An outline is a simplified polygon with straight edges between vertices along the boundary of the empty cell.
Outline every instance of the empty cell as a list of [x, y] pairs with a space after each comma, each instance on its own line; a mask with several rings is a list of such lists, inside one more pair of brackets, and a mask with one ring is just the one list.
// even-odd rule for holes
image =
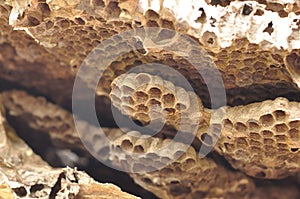
[[288, 131], [288, 128], [286, 124], [282, 123], [280, 124], [276, 124], [274, 127], [277, 133], [284, 133]]
[[121, 108], [120, 109], [123, 114], [127, 115], [131, 115], [135, 112], [136, 112], [133, 108], [127, 105], [121, 105]]
[[150, 107], [151, 110], [153, 105], [155, 108], [157, 106], [161, 107], [161, 102], [155, 99], [151, 99], [145, 104]]
[[236, 146], [240, 148], [246, 148], [248, 146], [248, 142], [247, 142], [246, 138], [236, 138]]
[[137, 153], [144, 153], [145, 152], [143, 146], [141, 145], [136, 145], [138, 146], [134, 146], [134, 152]]
[[139, 112], [135, 114], [134, 113], [133, 118], [134, 118], [139, 121], [144, 125], [148, 125], [146, 124], [150, 123], [151, 119], [150, 119], [149, 115], [144, 113]]
[[265, 114], [267, 115], [262, 115], [259, 119], [259, 120], [263, 126], [271, 126], [273, 125], [275, 120], [274, 119], [272, 115], [273, 114]]
[[140, 105], [137, 105], [133, 108], [138, 112], [144, 112], [146, 115], [148, 111], [148, 107], [143, 104], [138, 104]]
[[265, 156], [270, 157], [276, 157], [277, 153], [276, 155], [276, 151], [272, 146], [272, 148], [269, 146], [265, 146]]
[[169, 115], [170, 113], [171, 115], [175, 114], [176, 110], [173, 108], [166, 108], [165, 107], [164, 112]]
[[243, 159], [247, 157], [248, 156], [247, 152], [241, 149], [240, 149], [235, 152], [235, 156], [239, 159]]
[[299, 141], [300, 137], [300, 133], [298, 129], [293, 128], [289, 130], [288, 133], [288, 134], [291, 139], [291, 140], [295, 141]]
[[128, 151], [132, 149], [133, 145], [130, 140], [126, 140], [128, 139], [124, 140], [123, 140], [121, 144], [121, 148]]
[[272, 139], [266, 138], [263, 140], [264, 144], [269, 145], [273, 144], [274, 142], [274, 140]]
[[163, 156], [159, 159], [161, 159], [161, 162], [166, 163], [170, 163], [168, 162], [172, 161], [172, 159], [168, 157], [164, 156]]
[[149, 74], [143, 73], [138, 73], [140, 74], [136, 75], [135, 79], [135, 83], [138, 85], [148, 84], [150, 83], [152, 78], [151, 77]]
[[277, 143], [277, 147], [280, 148], [287, 148], [289, 146], [287, 144], [283, 143]]
[[159, 161], [154, 161], [152, 165], [156, 168], [158, 168], [159, 169], [164, 167], [166, 165]]
[[247, 129], [247, 126], [244, 124], [240, 122], [236, 122], [234, 125], [234, 127], [237, 131], [241, 133], [245, 133]]
[[259, 141], [251, 139], [250, 138], [249, 144], [252, 146], [261, 146], [262, 145]]
[[224, 146], [227, 151], [230, 152], [234, 151], [235, 148], [233, 144], [228, 143], [224, 143]]
[[250, 151], [251, 149], [251, 153], [261, 154], [262, 153], [262, 149], [260, 147], [256, 146], [251, 146]]
[[148, 153], [147, 152], [147, 157], [148, 157], [154, 160], [157, 159], [159, 159], [159, 157], [156, 153], [152, 152]]
[[284, 135], [277, 135], [275, 136], [276, 142], [286, 142], [287, 137]]
[[187, 106], [181, 103], [176, 103], [175, 108], [178, 110], [186, 110], [187, 108]]
[[253, 130], [251, 131], [255, 131], [259, 129], [259, 126], [258, 121], [251, 119], [252, 120], [248, 120], [247, 123], [248, 127], [250, 131]]
[[170, 174], [174, 173], [174, 170], [170, 168], [165, 167], [164, 169], [163, 167], [160, 171], [160, 173], [164, 175], [165, 174]]
[[121, 98], [122, 104], [126, 104], [132, 106], [134, 105], [134, 99], [133, 101], [132, 97], [128, 96], [124, 96]]
[[262, 137], [269, 138], [273, 136], [273, 132], [268, 130], [264, 130], [260, 132], [262, 133], [261, 134], [264, 136]]
[[174, 107], [175, 101], [175, 96], [171, 93], [167, 93], [169, 94], [165, 94], [163, 95], [161, 100], [165, 108], [166, 107]]
[[146, 103], [146, 102], [148, 99], [148, 94], [142, 91], [138, 91], [136, 92], [135, 92], [133, 96], [134, 96], [135, 101], [138, 103]]
[[151, 98], [155, 98], [160, 99], [160, 98], [162, 94], [162, 90], [161, 92], [160, 88], [156, 87], [153, 87], [148, 90], [148, 94], [150, 97]]
[[222, 125], [223, 125], [225, 129], [230, 130], [233, 128], [233, 125], [230, 119], [225, 119], [224, 121], [223, 119]]
[[110, 97], [114, 105], [117, 104], [121, 104], [121, 99], [119, 99], [116, 95], [112, 94], [111, 93]]
[[290, 121], [289, 123], [289, 127], [292, 128], [300, 128], [300, 120], [293, 120], [295, 121]]
[[286, 117], [286, 113], [282, 110], [277, 110], [273, 112], [273, 114], [276, 120], [279, 121], [284, 121]]

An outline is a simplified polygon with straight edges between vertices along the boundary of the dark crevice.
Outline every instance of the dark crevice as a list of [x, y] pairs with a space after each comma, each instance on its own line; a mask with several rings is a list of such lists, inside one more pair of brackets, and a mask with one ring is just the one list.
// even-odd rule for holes
[[62, 179], [66, 179], [66, 177], [65, 173], [61, 173], [58, 178], [55, 184], [51, 189], [50, 196], [49, 194], [49, 199], [55, 199], [57, 195], [57, 194], [61, 188], [61, 181]]
[[[66, 165], [61, 161], [59, 156], [57, 155], [57, 151], [62, 149], [55, 148], [51, 142], [51, 138], [46, 133], [41, 131], [37, 131], [29, 127], [27, 123], [21, 120], [20, 117], [13, 117], [8, 115], [7, 119], [9, 123], [16, 131], [19, 136], [32, 148], [34, 152], [41, 156], [50, 166], [57, 167], [74, 166], [78, 168], [78, 170], [82, 170], [88, 173], [92, 177], [99, 182], [106, 183], [112, 183], [120, 187], [124, 191], [146, 199], [157, 199], [154, 195], [135, 184], [130, 176], [126, 173], [115, 170], [101, 163], [90, 155], [81, 151], [73, 151], [80, 157], [84, 157], [88, 159], [87, 164], [83, 164], [80, 162], [75, 162], [74, 165]], [[54, 195], [59, 187], [58, 181], [53, 189], [52, 194]], [[18, 193], [22, 194], [22, 189], [17, 189]]]

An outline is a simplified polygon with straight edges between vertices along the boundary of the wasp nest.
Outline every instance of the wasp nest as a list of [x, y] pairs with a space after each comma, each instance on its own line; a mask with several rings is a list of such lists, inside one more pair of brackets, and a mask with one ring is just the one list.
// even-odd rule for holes
[[[0, 0], [0, 97], [5, 109], [7, 118], [19, 119], [30, 128], [29, 136], [36, 131], [51, 138], [51, 142], [55, 147], [80, 151], [84, 156], [88, 155], [78, 136], [71, 113], [72, 91], [77, 72], [83, 65], [96, 70], [78, 80], [84, 91], [79, 96], [83, 103], [86, 98], [85, 92], [94, 82], [98, 83], [96, 91], [97, 115], [103, 118], [103, 135], [98, 135], [99, 128], [80, 118], [78, 127], [86, 132], [81, 135], [88, 143], [89, 150], [117, 166], [133, 170], [157, 168], [159, 170], [146, 173], [130, 174], [135, 181], [161, 198], [217, 198], [277, 198], [271, 192], [290, 192], [289, 198], [297, 198], [299, 194], [293, 187], [297, 183], [281, 180], [300, 173], [300, 122], [299, 118], [300, 70], [300, 3], [296, 0], [258, 0], [244, 1], [224, 0], [172, 1], [162, 0], [150, 1], [86, 0], [81, 1], [65, 0]], [[15, 170], [0, 176], [0, 197], [11, 198], [17, 195], [21, 197], [37, 197], [43, 194], [64, 196], [76, 193], [84, 197], [99, 195], [100, 185], [90, 181], [83, 188], [75, 178], [75, 174], [86, 176], [80, 172], [70, 169], [55, 171], [39, 158], [22, 142], [22, 158], [30, 155], [46, 169], [39, 175], [52, 178], [44, 181], [24, 177], [22, 188], [15, 187]], [[141, 126], [163, 127], [155, 139], [134, 131], [127, 135], [113, 123], [110, 102], [124, 115], [128, 116]], [[10, 167], [20, 161], [16, 154], [9, 152], [12, 141], [20, 140], [8, 133], [1, 133], [0, 148], [6, 151], [4, 159]], [[180, 80], [168, 71], [161, 70], [159, 77], [153, 63], [166, 65], [171, 69], [177, 70], [191, 85], [193, 90], [185, 88]], [[176, 140], [174, 151], [163, 154], [156, 153], [155, 149], [170, 143], [176, 132], [184, 133], [182, 139]], [[223, 92], [217, 92], [213, 97], [220, 99], [217, 104], [212, 104], [208, 86], [218, 91], [225, 89], [227, 104], [222, 104]], [[149, 153], [140, 166], [138, 157], [122, 155], [125, 151], [140, 154]], [[197, 156], [203, 146], [213, 148], [208, 157], [201, 159]], [[291, 183], [291, 187], [262, 184], [260, 180], [273, 179], [285, 185]], [[126, 73], [137, 66], [149, 63], [147, 71]], [[13, 88], [23, 89], [45, 98], [31, 96], [22, 91], [5, 91]], [[160, 168], [164, 160], [176, 159], [164, 168]], [[56, 181], [63, 190], [53, 191]], [[196, 137], [188, 147], [187, 141], [191, 135]], [[30, 167], [22, 168], [23, 173], [32, 171]], [[143, 29], [147, 27], [156, 28], [148, 33]], [[134, 32], [137, 36], [131, 37], [123, 33]], [[110, 143], [103, 141], [104, 135], [110, 139]], [[187, 145], [186, 152], [177, 149]], [[1, 129], [10, 128], [6, 125], [0, 125]], [[98, 82], [98, 72], [102, 74]], [[137, 135], [145, 139], [133, 138]], [[182, 153], [177, 158], [178, 150]], [[214, 76], [220, 76], [219, 81]]]

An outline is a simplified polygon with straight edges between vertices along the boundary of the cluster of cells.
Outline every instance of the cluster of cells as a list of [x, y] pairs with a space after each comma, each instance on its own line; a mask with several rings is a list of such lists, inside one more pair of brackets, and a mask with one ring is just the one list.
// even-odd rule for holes
[[[184, 144], [179, 142], [174, 142], [169, 139], [163, 139], [142, 135], [138, 132], [134, 131], [130, 131], [115, 140], [112, 145], [110, 158], [114, 165], [131, 170], [131, 175], [136, 182], [152, 192], [154, 192], [161, 197], [166, 198], [200, 198], [229, 197], [241, 197], [245, 198], [249, 197], [254, 188], [254, 182], [241, 173], [229, 171], [209, 158], [204, 158], [200, 159], [197, 152], [190, 146], [184, 151], [182, 150]], [[160, 151], [165, 147], [171, 147], [162, 153]], [[175, 145], [172, 147], [169, 146], [171, 142]], [[149, 169], [152, 172], [144, 172]], [[220, 191], [215, 192], [216, 189]]]
[[128, 115], [134, 120], [138, 120], [145, 126], [151, 123], [160, 123], [162, 122], [178, 131], [192, 132], [197, 129], [200, 123], [205, 123], [208, 118], [205, 112], [202, 104], [197, 95], [182, 88], [174, 86], [172, 82], [164, 80], [158, 76], [154, 76], [144, 73], [134, 74], [136, 73], [122, 74], [114, 80], [112, 84], [112, 89], [110, 96], [112, 100], [112, 104], [120, 110], [123, 114]]
[[249, 175], [260, 178], [280, 179], [290, 175], [299, 171], [300, 165], [300, 136], [299, 103], [295, 102], [290, 102], [284, 98], [278, 98], [274, 101], [268, 100], [261, 103], [255, 103], [244, 106], [233, 107], [226, 110], [226, 115], [221, 124], [221, 139], [217, 142], [216, 150], [221, 154], [236, 168], [242, 170]]
[[[279, 179], [290, 175], [298, 171], [300, 166], [299, 161], [299, 156], [300, 152], [299, 141], [300, 137], [299, 132], [300, 123], [298, 111], [300, 105], [296, 102], [290, 102], [284, 98], [278, 98], [274, 101], [268, 100], [263, 102], [250, 104], [245, 106], [227, 107], [223, 107], [217, 110], [224, 109], [225, 113], [221, 111], [218, 113], [216, 109], [211, 111], [204, 109], [202, 105], [193, 106], [201, 101], [197, 96], [191, 97], [188, 92], [181, 88], [176, 87], [171, 83], [158, 77], [143, 73], [138, 74], [132, 73], [120, 75], [112, 84], [112, 91], [110, 95], [113, 105], [126, 115], [146, 126], [153, 121], [157, 121], [172, 126], [176, 131], [180, 130], [178, 123], [179, 119], [184, 118], [180, 121], [187, 121], [184, 125], [184, 132], [193, 133], [194, 128], [199, 129], [195, 135], [202, 143], [208, 146], [212, 146], [216, 143], [215, 149], [229, 161], [233, 167], [241, 170], [251, 176], [260, 178]], [[208, 123], [212, 112], [214, 115], [224, 113], [222, 121], [215, 120], [208, 129]]]

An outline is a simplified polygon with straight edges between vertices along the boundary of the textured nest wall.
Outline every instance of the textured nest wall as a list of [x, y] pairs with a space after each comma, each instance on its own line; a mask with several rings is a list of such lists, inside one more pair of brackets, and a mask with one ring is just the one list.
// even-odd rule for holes
[[[0, 0], [0, 100], [3, 111], [0, 127], [0, 198], [28, 197], [95, 198], [134, 198], [112, 185], [99, 184], [86, 174], [75, 169], [55, 169], [49, 166], [76, 166], [87, 171], [93, 177], [101, 181], [116, 183], [128, 192], [146, 198], [299, 198], [300, 145], [300, 3], [296, 0], [267, 0], [235, 1], [231, 0], [161, 1], [63, 0]], [[92, 158], [78, 136], [71, 112], [73, 83], [81, 66], [97, 65], [97, 69], [103, 73], [96, 90], [96, 110], [101, 124], [105, 126], [103, 135], [97, 134], [98, 128], [82, 117], [78, 124], [84, 131], [84, 137], [93, 153], [100, 154], [103, 161], [110, 161], [115, 166], [131, 171], [149, 169], [154, 171], [127, 175], [105, 167]], [[191, 62], [171, 51], [161, 48], [151, 48], [143, 37], [136, 40], [115, 36], [125, 31], [134, 30], [143, 27], [157, 27], [157, 31], [152, 32], [156, 39], [169, 38], [174, 46], [190, 56], [199, 58], [196, 62], [208, 77], [206, 82]], [[144, 127], [154, 120], [156, 125], [165, 124], [165, 128], [156, 137], [148, 137], [132, 128], [125, 133], [115, 125], [111, 111], [111, 104], [123, 116], [132, 120]], [[148, 63], [163, 64], [178, 71], [189, 81], [195, 92], [188, 90], [167, 71], [158, 76], [150, 73], [125, 73], [136, 66]], [[222, 87], [212, 76], [211, 63], [217, 68], [226, 92], [227, 104], [212, 105], [207, 85], [212, 85], [216, 90]], [[86, 60], [87, 55], [92, 51], [107, 57], [133, 48], [107, 65], [98, 65], [99, 58]], [[204, 53], [200, 55], [189, 42], [176, 41], [177, 36], [161, 28], [175, 31], [186, 35], [203, 48]], [[175, 131], [182, 131], [184, 136], [175, 142], [174, 149], [162, 155], [156, 151], [170, 143]], [[141, 165], [140, 158], [120, 154], [119, 149], [145, 155]], [[202, 146], [214, 148], [204, 159], [197, 155]], [[90, 86], [89, 79], [96, 78], [88, 76], [80, 79], [83, 88]], [[192, 135], [196, 136], [191, 146], [187, 146], [186, 140]], [[13, 129], [33, 148], [34, 152], [15, 134]], [[220, 112], [227, 112], [222, 118], [211, 121]], [[80, 97], [83, 102], [87, 98], [83, 91]], [[103, 142], [104, 135], [110, 139], [111, 143]], [[223, 98], [219, 92], [215, 97]], [[171, 163], [161, 169], [166, 162]], [[186, 146], [186, 152], [180, 150]], [[36, 153], [48, 162], [43, 161]], [[102, 48], [96, 49], [100, 43]]]

